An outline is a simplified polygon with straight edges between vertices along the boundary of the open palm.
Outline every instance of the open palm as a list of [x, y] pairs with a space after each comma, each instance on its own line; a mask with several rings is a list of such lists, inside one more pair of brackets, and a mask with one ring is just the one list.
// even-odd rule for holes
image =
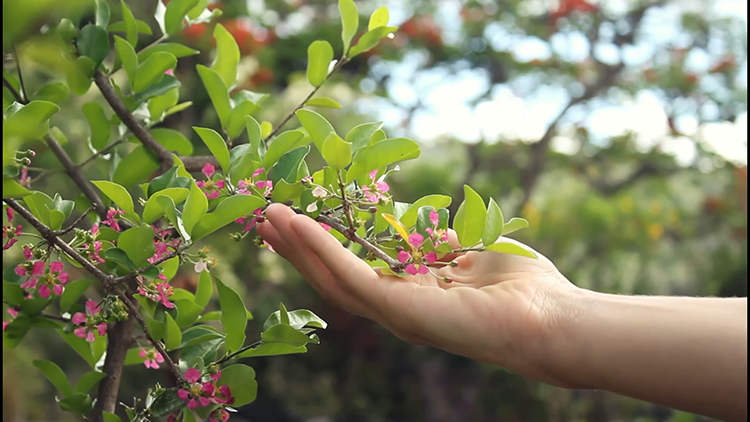
[[[575, 289], [545, 256], [537, 260], [518, 256], [485, 252], [473, 252], [451, 257], [458, 265], [439, 268], [436, 272], [441, 277], [449, 277], [454, 281], [448, 284], [431, 274], [403, 277], [383, 275], [342, 246], [337, 240], [310, 218], [296, 214], [284, 205], [271, 205], [266, 212], [268, 220], [259, 227], [259, 232], [281, 256], [289, 260], [325, 299], [348, 311], [376, 321], [405, 341], [429, 345], [487, 363], [495, 364], [555, 384], [559, 384], [539, 363], [545, 361], [549, 339], [561, 311], [555, 302], [560, 289]], [[456, 245], [455, 233], [451, 233], [451, 242]], [[501, 242], [518, 242], [502, 237]]]

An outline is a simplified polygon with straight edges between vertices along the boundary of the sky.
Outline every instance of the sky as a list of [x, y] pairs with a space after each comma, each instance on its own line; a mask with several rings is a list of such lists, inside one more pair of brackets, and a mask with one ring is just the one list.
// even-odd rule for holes
[[[486, 80], [478, 71], [470, 69], [453, 73], [438, 69], [422, 72], [414, 79], [414, 72], [423, 57], [417, 52], [396, 65], [381, 70], [390, 72], [389, 94], [400, 108], [378, 99], [361, 102], [360, 106], [364, 112], [378, 114], [388, 127], [398, 127], [406, 115], [403, 109], [414, 106], [419, 98], [422, 104], [414, 115], [407, 135], [425, 144], [447, 137], [454, 137], [470, 143], [483, 139], [492, 142], [520, 139], [526, 142], [537, 141], [570, 99], [563, 88], [538, 84], [533, 77], [520, 78], [511, 85], [494, 86], [489, 100], [479, 102], [475, 107], [468, 105], [488, 89]], [[561, 122], [559, 133], [550, 146], [561, 153], [576, 153], [578, 142], [567, 136], [575, 129], [571, 123], [580, 121], [582, 117], [593, 138], [604, 140], [610, 137], [630, 131], [636, 134], [636, 142], [644, 151], [659, 143], [664, 151], [674, 154], [680, 164], [689, 165], [694, 162], [696, 151], [693, 139], [668, 136], [667, 116], [657, 93], [653, 91], [642, 91], [633, 97], [621, 93], [615, 101], [594, 100], [589, 104], [594, 111], [571, 110]], [[684, 117], [677, 121], [678, 128], [686, 135], [696, 138], [731, 162], [747, 165], [747, 113], [743, 112], [734, 123], [727, 122], [699, 125], [696, 118]], [[588, 45], [583, 36], [553, 38], [551, 45], [531, 38], [524, 38], [508, 33], [498, 24], [487, 29], [487, 35], [493, 48], [511, 51], [519, 61], [548, 58], [552, 53], [551, 49], [570, 58], [585, 57]], [[629, 65], [638, 66], [651, 56], [655, 44], [679, 41], [678, 15], [686, 9], [700, 11], [704, 2], [685, 0], [645, 17], [643, 42], [626, 50], [623, 59]], [[719, 16], [739, 16], [747, 23], [747, 4], [740, 0], [715, 0], [709, 12]], [[447, 2], [440, 9], [438, 18], [448, 42], [456, 29], [454, 3]], [[693, 54], [687, 58], [687, 68], [699, 72], [712, 65], [707, 54]], [[398, 24], [408, 16], [395, 1], [389, 6], [392, 24]], [[604, 62], [613, 60], [613, 49], [605, 45], [594, 50], [597, 57]], [[606, 3], [611, 12], [625, 9], [625, 2], [618, 0], [611, 0]], [[746, 64], [738, 83], [747, 87]], [[546, 2], [529, 1], [529, 7], [548, 7]]]

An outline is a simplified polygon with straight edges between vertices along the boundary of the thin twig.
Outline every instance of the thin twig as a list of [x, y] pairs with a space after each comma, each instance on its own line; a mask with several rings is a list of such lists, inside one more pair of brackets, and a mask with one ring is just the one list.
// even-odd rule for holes
[[102, 71], [97, 71], [94, 76], [94, 81], [98, 87], [103, 96], [115, 113], [136, 138], [146, 147], [157, 154], [160, 165], [160, 171], [165, 172], [171, 168], [174, 160], [171, 152], [162, 145], [138, 122], [119, 97], [110, 83], [107, 76]]
[[6, 78], [4, 74], [3, 76], [3, 85], [9, 90], [11, 94], [14, 98], [16, 102], [23, 104], [27, 103], [26, 102], [21, 96], [20, 94], [12, 85]]
[[216, 365], [219, 365], [232, 359], [238, 356], [246, 351], [263, 344], [263, 340], [259, 340], [253, 343], [242, 347], [236, 351], [227, 355], [215, 362]]
[[[269, 140], [273, 138], [281, 129], [295, 114], [299, 110], [313, 97], [324, 84], [325, 83], [321, 83], [320, 85], [314, 88], [302, 102], [289, 113], [287, 115], [278, 125], [274, 127], [270, 134], [262, 141], [267, 144]], [[337, 62], [333, 69], [329, 72], [324, 81], [324, 82], [328, 80], [331, 76], [348, 62], [348, 58], [343, 58]]]
[[167, 254], [151, 263], [147, 266], [138, 269], [129, 274], [115, 278], [113, 281], [114, 284], [120, 284], [128, 281], [134, 279], [138, 275], [143, 273], [150, 269], [155, 267], [168, 260], [178, 256], [187, 249], [193, 245], [188, 243], [178, 246], [176, 250], [168, 254]]
[[28, 102], [28, 93], [25, 86], [22, 75], [20, 63], [20, 59], [16, 51], [15, 42], [11, 41], [11, 46], [15, 60], [19, 81], [19, 86], [22, 100], [24, 98], [24, 102]]
[[52, 234], [56, 236], [61, 236], [66, 234], [75, 229], [75, 226], [81, 222], [90, 212], [96, 210], [96, 204], [92, 204], [92, 206], [78, 217], [74, 222], [70, 224], [67, 228], [53, 232]]

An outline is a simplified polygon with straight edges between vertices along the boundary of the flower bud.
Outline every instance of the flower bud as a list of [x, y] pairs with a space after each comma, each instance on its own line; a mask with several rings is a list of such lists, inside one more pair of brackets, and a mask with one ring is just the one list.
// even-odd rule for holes
[[375, 214], [377, 211], [378, 210], [377, 207], [373, 206], [368, 209], [368, 210], [370, 213]]
[[254, 238], [253, 243], [257, 246], [262, 246], [263, 244], [263, 239], [259, 236], [258, 236]]

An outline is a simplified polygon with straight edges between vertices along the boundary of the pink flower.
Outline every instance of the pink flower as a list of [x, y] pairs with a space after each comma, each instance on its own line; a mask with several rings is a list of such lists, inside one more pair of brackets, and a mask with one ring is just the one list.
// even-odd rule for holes
[[184, 377], [188, 384], [186, 388], [178, 389], [178, 397], [182, 400], [188, 402], [187, 407], [192, 409], [194, 408], [207, 406], [213, 404], [231, 404], [234, 400], [231, 396], [229, 387], [225, 385], [217, 387], [214, 380], [214, 375], [211, 376], [212, 381], [201, 382], [202, 378], [201, 372], [194, 368], [190, 368], [184, 373]]
[[320, 222], [319, 221], [319, 225], [327, 231], [329, 231], [331, 230], [331, 226], [330, 226], [324, 223]]
[[143, 284], [144, 280], [142, 277], [138, 279], [141, 283], [138, 288], [138, 293], [152, 300], [161, 304], [168, 309], [174, 308], [175, 306], [169, 299], [174, 293], [172, 286], [168, 284], [166, 277], [161, 273], [156, 279], [160, 282], [150, 281], [148, 285]]
[[363, 186], [363, 190], [365, 198], [370, 202], [374, 203], [378, 203], [382, 200], [387, 202], [389, 198], [386, 194], [389, 190], [389, 186], [386, 182], [380, 181], [376, 181], [377, 174], [377, 170], [373, 170], [369, 175], [370, 179], [372, 180], [372, 184], [368, 186]]
[[14, 217], [14, 212], [12, 208], [6, 208], [6, 213], [8, 220], [8, 225], [2, 227], [3, 233], [3, 239], [7, 239], [5, 244], [3, 246], [3, 250], [6, 250], [13, 246], [18, 240], [17, 237], [21, 236], [22, 232], [22, 225], [13, 226], [12, 221]]
[[118, 216], [124, 215], [125, 211], [119, 210], [113, 209], [115, 208], [110, 208], [107, 212], [105, 220], [100, 223], [108, 226], [116, 231], [120, 231], [120, 227], [117, 221], [120, 217]]
[[64, 285], [69, 281], [69, 277], [68, 273], [63, 271], [63, 266], [62, 262], [56, 261], [51, 263], [47, 272], [44, 271], [44, 263], [41, 261], [36, 261], [32, 273], [32, 277], [37, 276], [42, 276], [39, 280], [39, 295], [43, 298], [48, 298], [52, 292], [53, 293], [58, 296], [62, 294], [64, 289]]
[[9, 321], [3, 321], [3, 332], [9, 324], [17, 317], [18, 313], [17, 309], [12, 308], [8, 308], [7, 311], [11, 318]]
[[102, 241], [94, 241], [92, 245], [87, 244], [83, 244], [82, 246], [89, 256], [89, 260], [101, 263], [104, 263], [105, 261], [100, 255], [101, 250], [102, 246]]
[[31, 182], [31, 178], [28, 175], [28, 168], [26, 167], [22, 167], [20, 176], [19, 183], [21, 186], [30, 187]]
[[207, 180], [205, 181], [199, 181], [195, 184], [200, 188], [201, 188], [208, 199], [214, 199], [220, 195], [220, 191], [225, 188], [225, 181], [221, 180], [213, 181], [211, 178], [215, 172], [215, 168], [211, 163], [206, 163], [202, 169], [202, 173], [206, 176]]
[[88, 300], [85, 305], [86, 314], [79, 312], [73, 315], [72, 321], [74, 325], [79, 325], [79, 327], [74, 330], [74, 334], [79, 338], [83, 338], [88, 342], [93, 342], [95, 339], [95, 332], [100, 336], [105, 336], [107, 329], [107, 324], [102, 317], [100, 308], [95, 301]]
[[24, 247], [23, 251], [23, 255], [26, 260], [30, 260], [34, 258], [33, 252], [30, 247]]
[[253, 194], [252, 188], [258, 189], [263, 196], [270, 196], [273, 188], [273, 183], [269, 180], [254, 180], [266, 170], [263, 168], [259, 168], [253, 172], [250, 178], [239, 180], [237, 184], [238, 189], [237, 194]]
[[166, 75], [168, 75], [173, 76], [174, 74], [174, 73], [173, 69], [168, 69], [163, 73]]
[[410, 234], [407, 241], [411, 248], [411, 253], [403, 250], [398, 253], [398, 260], [403, 263], [407, 263], [407, 264], [404, 270], [407, 274], [413, 275], [422, 274], [426, 274], [430, 271], [424, 263], [431, 264], [436, 263], [437, 255], [435, 252], [430, 252], [425, 254], [420, 250], [425, 237], [418, 233], [415, 232]]
[[95, 238], [98, 236], [99, 232], [99, 228], [98, 224], [94, 224], [91, 229], [91, 235]]
[[222, 408], [214, 410], [210, 415], [209, 418], [209, 422], [225, 422], [229, 420], [230, 415], [228, 411]]
[[247, 232], [254, 228], [258, 224], [262, 223], [264, 221], [264, 217], [262, 215], [262, 208], [259, 208], [255, 210], [254, 209], [253, 213], [235, 220], [236, 223], [241, 224], [245, 223], [245, 227], [242, 232]]
[[158, 240], [154, 240], [155, 252], [153, 256], [147, 259], [148, 263], [153, 263], [162, 258], [168, 253], [168, 248], [167, 244], [163, 241]]
[[447, 242], [449, 238], [447, 229], [438, 229], [439, 221], [439, 215], [436, 211], [432, 210], [429, 216], [430, 221], [433, 227], [429, 227], [425, 229], [428, 234], [433, 242], [434, 246], [437, 246], [441, 243]]
[[142, 347], [139, 353], [139, 356], [144, 358], [144, 365], [148, 368], [155, 369], [159, 369], [159, 363], [163, 363], [164, 359], [162, 355], [154, 348], [148, 350]]

